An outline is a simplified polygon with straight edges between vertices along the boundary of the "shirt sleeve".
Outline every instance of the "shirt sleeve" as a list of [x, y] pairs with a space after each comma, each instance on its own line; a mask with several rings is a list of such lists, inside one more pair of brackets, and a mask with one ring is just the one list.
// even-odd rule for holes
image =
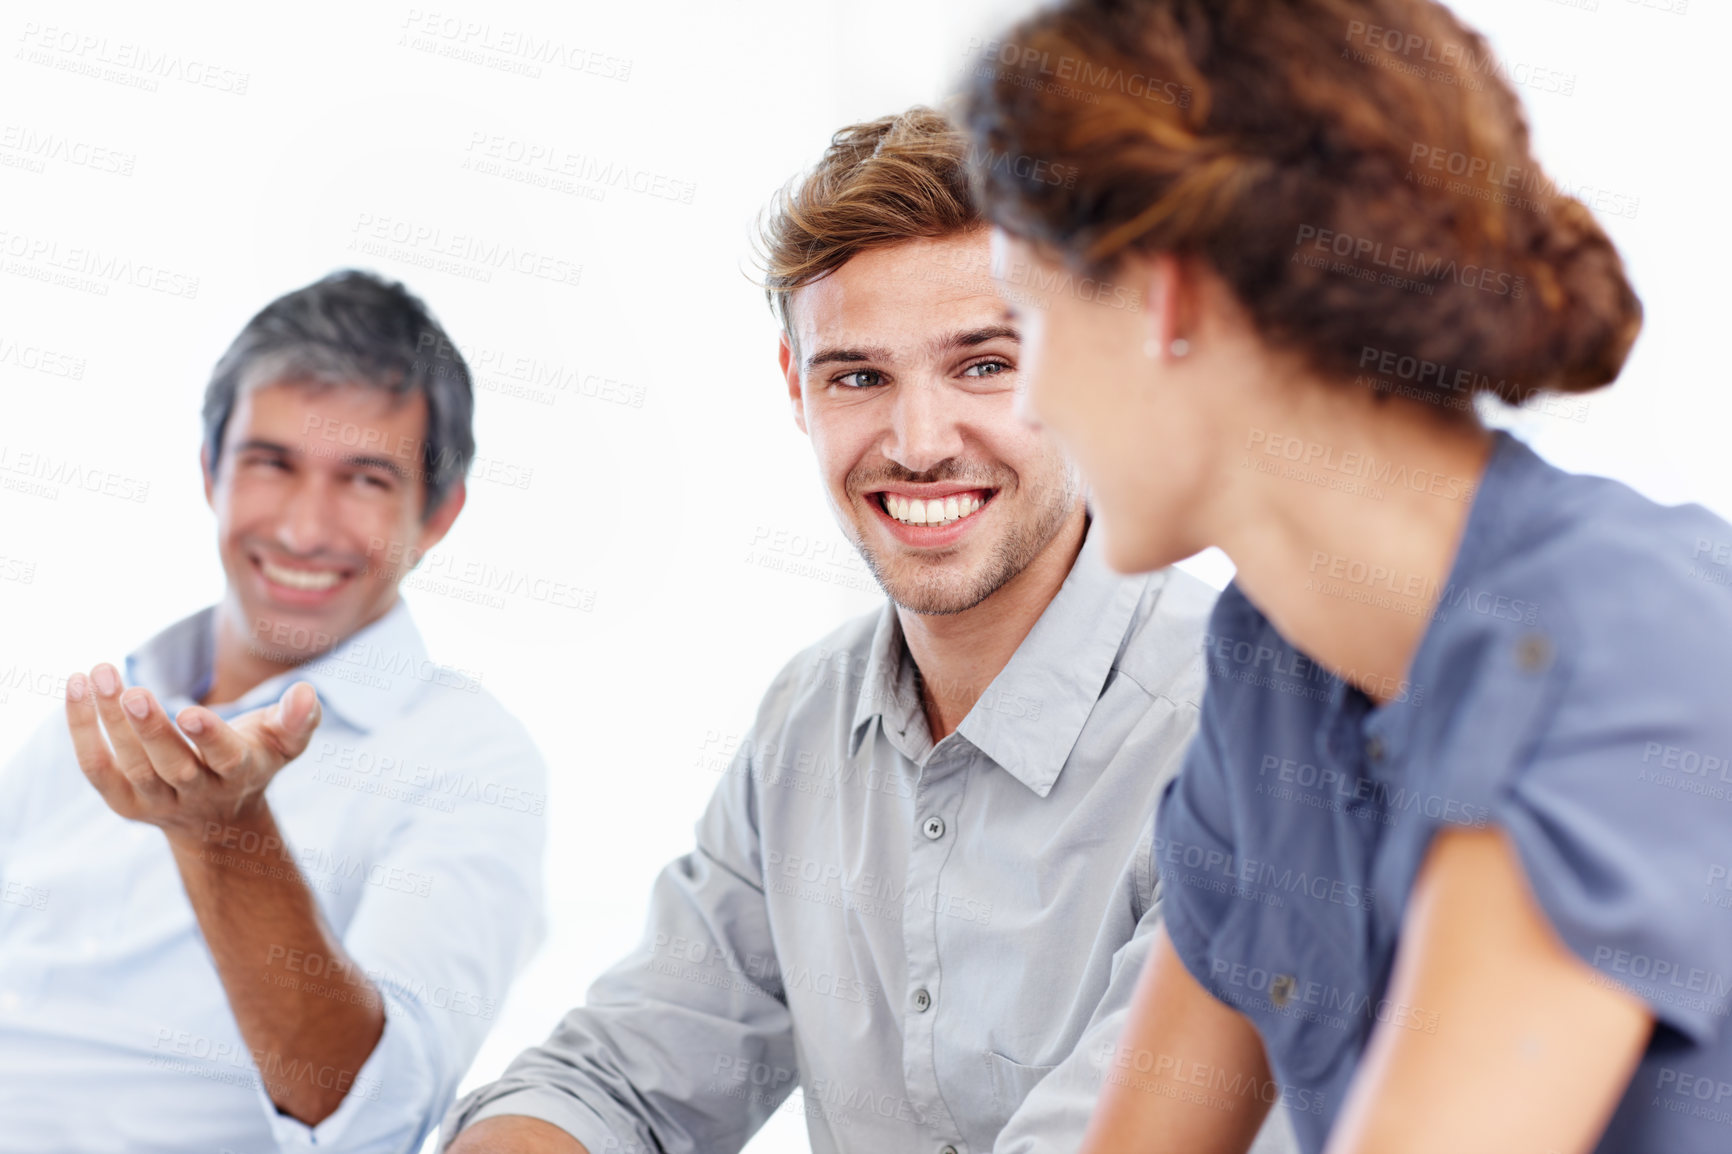
[[446, 763], [484, 783], [448, 811], [413, 805], [388, 842], [366, 864], [365, 894], [343, 936], [345, 948], [382, 995], [386, 1023], [380, 1040], [355, 1076], [338, 1110], [313, 1128], [278, 1112], [261, 1085], [258, 1092], [280, 1150], [407, 1154], [420, 1148], [473, 1060], [513, 980], [541, 939], [545, 766], [527, 734], [511, 721], [507, 726], [467, 726], [444, 746]]
[[34, 737], [0, 767], [0, 886], [6, 882], [9, 856], [25, 820], [24, 810], [29, 805], [31, 780], [30, 767], [39, 760], [32, 755], [37, 741]]
[[[15, 846], [40, 812], [51, 784], [71, 753], [70, 738], [63, 718], [51, 717], [38, 727], [26, 742], [0, 769], [0, 886], [10, 880], [27, 882], [29, 879], [10, 879], [7, 870]], [[83, 778], [73, 759], [73, 773]]]
[[519, 1055], [500, 1080], [465, 1097], [445, 1119], [444, 1143], [476, 1120], [503, 1114], [531, 1116], [560, 1127], [596, 1154], [725, 1154], [739, 1150], [792, 1090], [799, 1076], [792, 1027], [769, 924], [755, 806], [756, 740], [744, 741], [697, 827], [696, 849], [663, 869], [653, 888], [650, 913], [641, 946], [595, 982], [584, 1005], [569, 1012], [546, 1042]]
[[[1727, 706], [1732, 609], [1722, 588], [1666, 588], [1660, 580], [1627, 573], [1609, 576], [1603, 603], [1565, 607], [1554, 597], [1553, 632], [1503, 638], [1483, 667], [1477, 717], [1493, 719], [1497, 709], [1525, 712], [1526, 725], [1459, 726], [1443, 765], [1449, 794], [1478, 807], [1513, 841], [1534, 897], [1563, 942], [1608, 985], [1644, 1000], [1659, 1023], [1704, 1046], [1724, 1032], [1732, 977], [1732, 888], [1725, 888], [1732, 857], [1732, 718]], [[1489, 750], [1481, 735], [1488, 729], [1504, 732], [1503, 749]]]

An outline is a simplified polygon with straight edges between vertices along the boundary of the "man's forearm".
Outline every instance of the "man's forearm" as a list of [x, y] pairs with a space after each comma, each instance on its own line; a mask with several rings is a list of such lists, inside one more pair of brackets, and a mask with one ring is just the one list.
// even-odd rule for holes
[[445, 1154], [590, 1154], [585, 1146], [557, 1127], [543, 1121], [522, 1116], [501, 1115], [485, 1119], [463, 1130], [448, 1149]]
[[[347, 955], [340, 941], [327, 925], [313, 895], [286, 847], [267, 804], [231, 823], [208, 822], [197, 839], [169, 838], [187, 892], [245, 1042], [256, 1058], [265, 1090], [281, 1112], [314, 1126], [337, 1109], [382, 1035], [385, 1019], [380, 993]], [[322, 959], [315, 982], [294, 963], [311, 956]]]

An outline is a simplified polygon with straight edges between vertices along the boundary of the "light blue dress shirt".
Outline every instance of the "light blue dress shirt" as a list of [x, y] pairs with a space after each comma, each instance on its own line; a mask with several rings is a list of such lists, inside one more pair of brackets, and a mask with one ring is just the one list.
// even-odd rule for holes
[[[1391, 999], [1389, 982], [1410, 892], [1431, 842], [1441, 830], [1497, 827], [1515, 844], [1531, 892], [1559, 937], [1601, 984], [1646, 1002], [1657, 1027], [1596, 1151], [1600, 1154], [1725, 1154], [1732, 1149], [1732, 610], [1732, 526], [1699, 506], [1660, 507], [1614, 481], [1563, 473], [1500, 432], [1434, 618], [1403, 682], [1380, 707], [1289, 644], [1235, 584], [1220, 598], [1205, 643], [1210, 673], [1197, 740], [1161, 805], [1156, 840], [1170, 936], [1183, 963], [1215, 996], [1251, 1018], [1290, 1100], [1303, 1149], [1321, 1152], [1374, 1030], [1433, 1034], [1446, 1027], [1438, 1008]], [[1319, 566], [1311, 579], [1320, 594], [1377, 598], [1380, 580], [1348, 566]]]
[[[114, 815], [76, 763], [64, 720], [48, 721], [0, 776], [0, 1001], [0, 1152], [7, 1154], [240, 1154], [308, 1150], [382, 1154], [416, 1150], [444, 1108], [489, 1029], [510, 982], [540, 939], [545, 767], [524, 729], [473, 679], [432, 663], [402, 603], [316, 661], [260, 685], [218, 714], [228, 717], [275, 701], [295, 679], [313, 683], [325, 712], [308, 750], [273, 780], [266, 794], [288, 847], [261, 856], [213, 835], [208, 852], [269, 869], [300, 870], [346, 950], [383, 993], [386, 1024], [381, 1041], [359, 1071], [344, 1074], [265, 1059], [267, 1079], [354, 1080], [339, 1109], [313, 1129], [275, 1111], [234, 1018], [161, 830]], [[173, 716], [209, 685], [215, 615], [208, 609], [171, 627], [128, 658], [126, 681], [153, 689]], [[267, 958], [281, 983], [313, 997], [330, 981], [322, 959], [278, 948]]]

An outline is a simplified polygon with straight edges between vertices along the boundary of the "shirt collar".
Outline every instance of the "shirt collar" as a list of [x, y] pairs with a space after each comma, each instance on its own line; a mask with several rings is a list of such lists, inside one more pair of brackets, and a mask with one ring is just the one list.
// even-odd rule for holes
[[165, 705], [182, 700], [197, 701], [208, 690], [214, 653], [214, 611], [214, 607], [201, 610], [169, 626], [126, 657], [125, 683], [149, 688]]
[[867, 725], [875, 718], [890, 714], [889, 720], [898, 730], [906, 728], [906, 719], [919, 705], [918, 695], [911, 692], [911, 681], [903, 659], [907, 652], [894, 603], [886, 599], [877, 617], [851, 723], [849, 750], [851, 756], [857, 752]]
[[[354, 633], [318, 657], [255, 686], [235, 702], [216, 707], [214, 711], [226, 718], [275, 702], [291, 683], [304, 679], [312, 684], [323, 707], [335, 712], [352, 727], [364, 733], [385, 724], [403, 710], [420, 685], [454, 677], [431, 662], [406, 604], [400, 598], [384, 616]], [[127, 682], [151, 689], [164, 703], [195, 702], [209, 690], [215, 651], [215, 607], [208, 607], [168, 627], [126, 658]]]
[[[1105, 564], [1092, 526], [1062, 586], [1008, 662], [958, 726], [958, 733], [1041, 798], [1048, 795], [1100, 697], [1149, 578], [1120, 576]], [[876, 624], [853, 717], [849, 751], [857, 751], [867, 724], [877, 716], [906, 726], [906, 717], [921, 706], [895, 606], [887, 602]]]

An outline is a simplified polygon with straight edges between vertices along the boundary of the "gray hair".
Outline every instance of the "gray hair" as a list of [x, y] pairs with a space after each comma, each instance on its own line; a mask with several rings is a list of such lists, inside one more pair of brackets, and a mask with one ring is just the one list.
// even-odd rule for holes
[[203, 401], [204, 441], [211, 472], [216, 472], [226, 427], [239, 394], [254, 387], [284, 380], [329, 386], [355, 384], [382, 389], [400, 397], [419, 391], [427, 398], [427, 431], [421, 442], [424, 517], [430, 516], [465, 474], [474, 454], [472, 382], [463, 356], [420, 299], [402, 285], [362, 270], [340, 270], [269, 303], [246, 324], [214, 367]]

